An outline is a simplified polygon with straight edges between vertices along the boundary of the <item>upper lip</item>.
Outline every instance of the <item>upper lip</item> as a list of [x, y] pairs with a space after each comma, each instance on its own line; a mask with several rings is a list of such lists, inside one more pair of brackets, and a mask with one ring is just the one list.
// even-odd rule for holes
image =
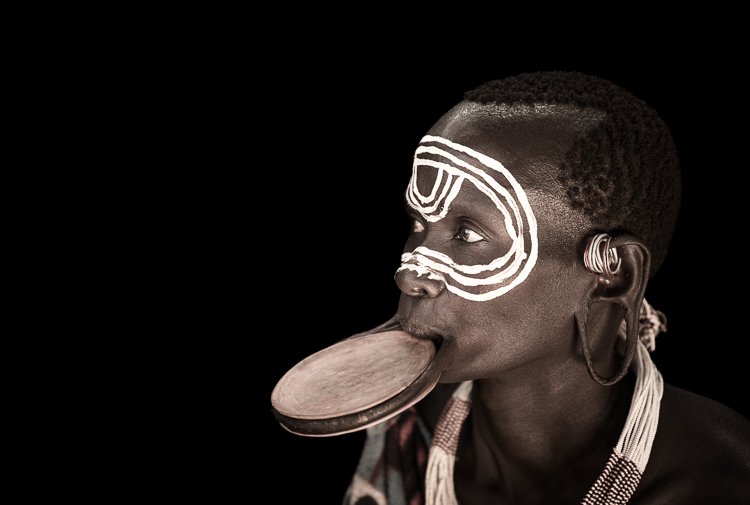
[[402, 329], [409, 334], [419, 338], [429, 339], [435, 341], [441, 341], [444, 339], [444, 335], [435, 329], [427, 325], [411, 320], [400, 320], [399, 322]]

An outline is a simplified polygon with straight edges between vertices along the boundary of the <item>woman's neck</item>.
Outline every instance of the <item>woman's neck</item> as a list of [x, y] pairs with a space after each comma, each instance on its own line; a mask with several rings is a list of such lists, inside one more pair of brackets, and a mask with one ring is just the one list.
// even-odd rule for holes
[[574, 501], [580, 501], [601, 472], [622, 430], [629, 408], [633, 387], [632, 377], [610, 387], [602, 386], [592, 380], [581, 360], [573, 357], [565, 361], [542, 366], [538, 363], [517, 369], [500, 378], [475, 381], [472, 399], [472, 415], [463, 435], [469, 440], [472, 478], [494, 488], [517, 503], [543, 502], [553, 497], [555, 502], [565, 502], [564, 497], [570, 495]]

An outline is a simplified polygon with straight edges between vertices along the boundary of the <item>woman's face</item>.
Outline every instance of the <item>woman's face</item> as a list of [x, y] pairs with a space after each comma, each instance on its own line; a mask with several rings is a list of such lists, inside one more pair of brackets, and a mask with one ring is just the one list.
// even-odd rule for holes
[[397, 317], [405, 330], [420, 337], [442, 337], [454, 347], [454, 362], [441, 379], [446, 382], [496, 377], [538, 360], [557, 362], [573, 359], [576, 348], [573, 313], [583, 304], [592, 279], [581, 262], [581, 243], [590, 229], [590, 222], [567, 205], [566, 198], [557, 181], [557, 170], [576, 133], [586, 126], [578, 110], [563, 107], [499, 109], [493, 107], [462, 103], [443, 117], [431, 130], [416, 155], [420, 159], [407, 192], [407, 208], [412, 220], [412, 230], [404, 249], [403, 263], [395, 278], [402, 291]]

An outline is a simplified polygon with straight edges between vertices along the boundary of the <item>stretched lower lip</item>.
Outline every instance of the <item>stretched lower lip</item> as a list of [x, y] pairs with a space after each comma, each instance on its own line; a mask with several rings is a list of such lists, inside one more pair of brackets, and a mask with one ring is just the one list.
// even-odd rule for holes
[[445, 339], [442, 335], [433, 334], [425, 335], [419, 334], [421, 335], [412, 335], [420, 339], [430, 340], [434, 342], [438, 347], [442, 344]]

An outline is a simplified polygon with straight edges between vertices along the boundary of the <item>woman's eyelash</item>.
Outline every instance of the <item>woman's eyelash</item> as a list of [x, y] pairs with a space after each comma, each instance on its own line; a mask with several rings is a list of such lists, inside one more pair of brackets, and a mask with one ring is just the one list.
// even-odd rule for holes
[[454, 237], [456, 239], [468, 243], [474, 243], [486, 240], [482, 235], [469, 228], [464, 226], [460, 228]]
[[[453, 238], [468, 243], [474, 243], [486, 240], [485, 238], [477, 232], [466, 226], [461, 226]], [[412, 218], [411, 233], [421, 233], [425, 231], [425, 226], [418, 218]]]

